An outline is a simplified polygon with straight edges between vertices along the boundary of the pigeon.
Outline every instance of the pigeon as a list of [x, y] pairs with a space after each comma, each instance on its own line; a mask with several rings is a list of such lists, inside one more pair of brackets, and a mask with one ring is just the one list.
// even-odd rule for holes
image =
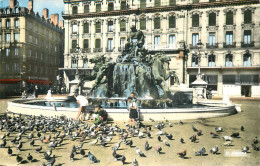
[[133, 143], [133, 141], [131, 140], [126, 140], [128, 141], [124, 141], [125, 146], [126, 145], [129, 145], [131, 147]]
[[120, 148], [121, 142], [122, 141], [120, 141], [116, 143], [115, 142], [114, 147], [111, 148], [114, 150], [118, 150]]
[[173, 136], [172, 134], [169, 134], [165, 135], [169, 140], [172, 140]]
[[198, 136], [201, 136], [202, 134], [202, 130], [198, 130], [197, 133]]
[[156, 146], [158, 147], [155, 147], [156, 152], [159, 154], [161, 153], [162, 149], [160, 146]]
[[74, 155], [73, 151], [70, 155], [70, 160], [73, 161], [74, 161]]
[[99, 160], [89, 151], [88, 153], [88, 157], [91, 163], [98, 163], [101, 161]]
[[32, 162], [33, 158], [30, 153], [29, 153], [27, 157], [27, 160], [31, 162]]
[[135, 157], [132, 163], [133, 166], [138, 166], [138, 162]]
[[170, 144], [165, 140], [163, 140], [163, 142], [166, 146], [170, 147]]
[[160, 131], [155, 134], [157, 135], [163, 135], [164, 133], [161, 129]]
[[244, 126], [241, 126], [241, 131], [244, 131]]
[[184, 139], [182, 138], [180, 138], [180, 142], [183, 143], [184, 143]]
[[146, 157], [144, 153], [137, 147], [136, 148], [136, 153], [137, 153], [139, 157]]
[[152, 138], [150, 132], [147, 132], [147, 136], [150, 140]]
[[33, 139], [30, 143], [30, 146], [34, 146], [35, 141]]
[[249, 147], [248, 146], [244, 146], [246, 147], [242, 148], [242, 152], [247, 153], [249, 151]]
[[148, 151], [150, 149], [148, 141], [146, 141], [145, 146], [145, 151]]
[[101, 146], [106, 147], [106, 145], [109, 143], [105, 142], [106, 141], [102, 139], [100, 142]]
[[228, 141], [232, 141], [232, 138], [229, 136], [222, 136], [223, 140]]
[[201, 149], [196, 152], [195, 151], [195, 156], [201, 156], [205, 154], [206, 152], [206, 150], [203, 146]]
[[210, 131], [210, 136], [213, 138], [218, 138], [220, 136], [218, 134], [211, 132]]
[[217, 145], [211, 149], [210, 152], [214, 154], [217, 154], [218, 150], [218, 146]]
[[239, 137], [239, 133], [233, 133], [232, 132], [231, 137], [236, 138], [237, 138]]
[[92, 145], [93, 145], [97, 144], [98, 140], [99, 139], [95, 139], [95, 140], [87, 144]]
[[185, 124], [180, 120], [179, 124], [181, 125]]
[[0, 139], [3, 140], [5, 139], [7, 135], [5, 133]]
[[196, 135], [192, 135], [189, 139], [192, 140], [190, 141], [195, 143], [196, 141]]
[[9, 156], [12, 156], [12, 150], [9, 145], [7, 152]]
[[161, 141], [161, 137], [159, 135], [158, 138], [157, 138], [160, 143]]
[[0, 148], [5, 148], [5, 147], [7, 143], [5, 139], [4, 139], [2, 143], [1, 145], [0, 143]]
[[184, 158], [186, 155], [186, 150], [182, 151], [184, 152], [180, 152], [176, 154], [179, 155], [180, 158]]
[[258, 146], [255, 145], [257, 144], [252, 144], [253, 149], [256, 151], [260, 151], [260, 147]]
[[85, 157], [85, 152], [83, 148], [82, 150], [81, 148], [80, 153], [82, 157], [81, 159]]
[[113, 152], [113, 156], [115, 159], [115, 161], [122, 161], [123, 166], [125, 163], [126, 157], [123, 155], [121, 155], [117, 154], [115, 150]]
[[221, 127], [216, 127], [215, 130], [217, 132], [222, 132], [223, 130], [223, 128]]
[[151, 118], [149, 118], [150, 121], [154, 122], [156, 121]]
[[253, 144], [258, 144], [258, 138], [256, 136], [253, 140]]
[[46, 161], [49, 161], [47, 162], [47, 166], [49, 165], [53, 166], [56, 161], [56, 158], [54, 154], [53, 157], [49, 158], [51, 159]]
[[35, 149], [35, 151], [39, 153], [42, 149], [42, 146], [40, 146], [40, 147]]
[[17, 153], [16, 160], [19, 164], [22, 162], [23, 158], [18, 154]]
[[194, 132], [198, 132], [198, 131], [192, 124], [192, 128]]
[[82, 149], [82, 148], [84, 144], [84, 142], [82, 143], [78, 146], [76, 146], [77, 151], [78, 150]]
[[231, 146], [232, 140], [230, 141], [228, 141], [222, 144], [225, 146]]
[[16, 148], [17, 148], [18, 151], [20, 151], [23, 145], [22, 142], [19, 142], [19, 143]]
[[139, 131], [138, 136], [138, 138], [141, 138], [139, 139], [143, 138], [144, 134], [143, 132]]
[[30, 139], [32, 139], [34, 136], [32, 131], [28, 136], [27, 138]]

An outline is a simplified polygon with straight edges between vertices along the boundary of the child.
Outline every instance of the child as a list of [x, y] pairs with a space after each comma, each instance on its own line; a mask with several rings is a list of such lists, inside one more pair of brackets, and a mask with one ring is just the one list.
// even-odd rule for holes
[[133, 101], [131, 97], [128, 97], [128, 101], [129, 105], [128, 109], [129, 111], [129, 125], [131, 128], [134, 127], [135, 123], [135, 119], [138, 118], [137, 111], [136, 103]]

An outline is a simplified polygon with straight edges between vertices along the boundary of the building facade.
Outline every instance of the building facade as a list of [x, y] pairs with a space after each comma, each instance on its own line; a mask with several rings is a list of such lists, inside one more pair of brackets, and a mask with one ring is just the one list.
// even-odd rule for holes
[[10, 6], [0, 9], [0, 25], [1, 29], [0, 36], [0, 45], [1, 43], [0, 56], [1, 60], [0, 65], [0, 85], [5, 88], [5, 92], [11, 94], [20, 92], [22, 88], [30, 90], [36, 85], [42, 90], [46, 90], [52, 84], [56, 83], [57, 76], [59, 73], [58, 68], [63, 66], [63, 61], [64, 37], [63, 28], [58, 26], [59, 16], [58, 14], [51, 15], [51, 19], [49, 19], [48, 13], [48, 9], [43, 9], [42, 17], [33, 11], [33, 0], [28, 0], [28, 8], [19, 6], [17, 0], [10, 0]]
[[[116, 57], [120, 54], [123, 49], [132, 25], [136, 26], [138, 30], [142, 30], [145, 36], [145, 47], [150, 55], [158, 52], [163, 52], [168, 55], [172, 59], [168, 68], [169, 71], [175, 71], [181, 83], [189, 86], [195, 80], [199, 65], [204, 78], [208, 83], [208, 89], [213, 90], [214, 94], [218, 95], [249, 96], [260, 96], [259, 74], [260, 69], [259, 34], [259, 0], [253, 0], [249, 1], [245, 0], [179, 0], [135, 0], [129, 1], [119, 0], [90, 1], [82, 0], [64, 0], [65, 6], [65, 10], [63, 14], [65, 31], [64, 68], [66, 85], [68, 86], [70, 81], [74, 79], [74, 75], [78, 66], [80, 74], [89, 74], [92, 66], [88, 60], [93, 57], [103, 55], [109, 60], [115, 61]], [[168, 80], [169, 87], [174, 87], [176, 83], [173, 77]], [[75, 52], [79, 47], [82, 52], [76, 52], [80, 58], [75, 58]], [[202, 47], [198, 47], [197, 43], [203, 43]]]

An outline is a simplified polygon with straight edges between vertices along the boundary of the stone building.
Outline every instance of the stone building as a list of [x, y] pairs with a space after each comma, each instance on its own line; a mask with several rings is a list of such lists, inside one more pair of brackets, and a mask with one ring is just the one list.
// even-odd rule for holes
[[[132, 25], [136, 26], [138, 30], [142, 30], [145, 36], [145, 47], [150, 55], [159, 52], [164, 52], [172, 59], [168, 68], [169, 71], [175, 71], [179, 78], [180, 83], [190, 86], [195, 79], [198, 72], [198, 66], [200, 65], [204, 80], [208, 82], [208, 87], [215, 95], [252, 96], [260, 96], [259, 74], [260, 68], [260, 54], [259, 49], [260, 45], [259, 26], [259, 0], [183, 0], [134, 0], [130, 1], [120, 0], [86, 1], [78, 0], [64, 0], [65, 6], [65, 10], [63, 14], [65, 31], [64, 68], [60, 69], [65, 71], [65, 82], [69, 89], [69, 82], [73, 80], [77, 67], [80, 74], [89, 74], [92, 66], [88, 60], [93, 57], [103, 55], [113, 62], [123, 49]], [[171, 88], [174, 89], [176, 82], [173, 77], [167, 81]], [[201, 47], [198, 47], [197, 43], [202, 43]]]
[[0, 11], [0, 42], [1, 46], [0, 51], [0, 86], [5, 88], [5, 93], [11, 94], [20, 92], [22, 88], [26, 88], [30, 91], [36, 84], [42, 90], [46, 90], [52, 84], [56, 83], [59, 67], [63, 66], [63, 60], [64, 38], [63, 27], [59, 27], [59, 14], [53, 14], [49, 20], [49, 13], [48, 9], [43, 9], [42, 18], [37, 11], [37, 13], [33, 11], [33, 0], [28, 0], [28, 8], [19, 6], [17, 0], [9, 0], [9, 7], [1, 8]]

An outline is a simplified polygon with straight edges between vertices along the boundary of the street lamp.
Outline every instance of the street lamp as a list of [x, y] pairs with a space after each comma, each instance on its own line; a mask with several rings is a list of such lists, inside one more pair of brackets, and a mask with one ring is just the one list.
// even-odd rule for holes
[[76, 60], [77, 63], [76, 70], [75, 80], [79, 80], [79, 76], [78, 65], [79, 59], [82, 59], [83, 58], [82, 51], [83, 49], [78, 46], [80, 45], [77, 45], [77, 46], [73, 52], [73, 55], [72, 53], [71, 57]]

